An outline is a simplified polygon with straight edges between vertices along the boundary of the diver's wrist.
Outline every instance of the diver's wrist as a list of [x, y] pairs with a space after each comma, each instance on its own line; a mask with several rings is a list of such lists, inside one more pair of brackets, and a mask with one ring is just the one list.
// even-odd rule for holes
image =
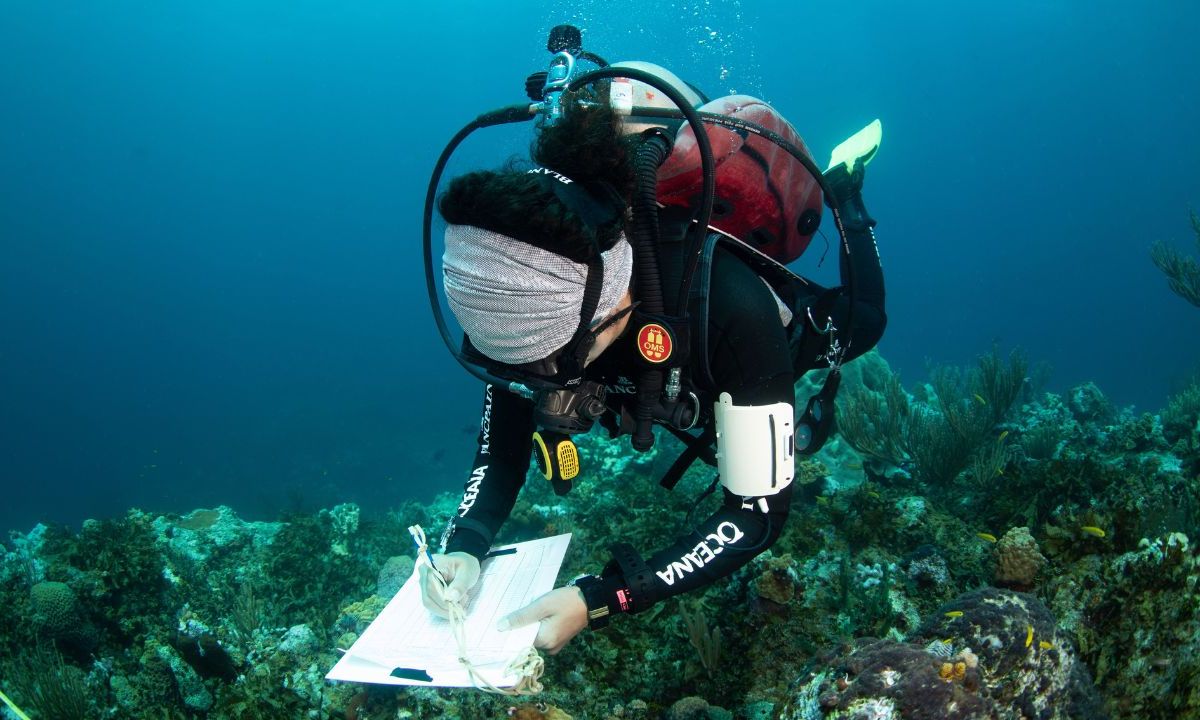
[[589, 628], [595, 631], [606, 627], [615, 615], [628, 612], [631, 606], [629, 591], [619, 577], [602, 577], [595, 575], [581, 575], [569, 583], [579, 591], [587, 609]]
[[482, 563], [490, 549], [490, 543], [482, 534], [466, 527], [455, 527], [452, 534], [447, 541], [445, 553], [462, 552], [474, 557]]

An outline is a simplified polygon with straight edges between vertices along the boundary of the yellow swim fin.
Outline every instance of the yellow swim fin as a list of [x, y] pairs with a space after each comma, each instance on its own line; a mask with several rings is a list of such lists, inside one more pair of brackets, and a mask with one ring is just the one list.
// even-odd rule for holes
[[16, 716], [22, 720], [30, 720], [30, 718], [19, 708], [0, 690], [0, 700], [12, 710], [16, 715]]
[[835, 147], [831, 154], [830, 163], [825, 172], [827, 173], [839, 164], [845, 165], [847, 171], [852, 171], [856, 161], [861, 160], [864, 165], [868, 164], [873, 158], [877, 152], [881, 143], [882, 131], [881, 121], [876, 119], [852, 136]]

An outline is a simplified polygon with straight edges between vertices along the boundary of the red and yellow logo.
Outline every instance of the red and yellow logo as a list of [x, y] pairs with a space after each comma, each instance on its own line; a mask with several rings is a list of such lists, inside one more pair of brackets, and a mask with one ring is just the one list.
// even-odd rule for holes
[[652, 363], [661, 363], [669, 359], [672, 349], [671, 337], [664, 327], [655, 323], [650, 323], [642, 327], [638, 334], [638, 349], [644, 359]]

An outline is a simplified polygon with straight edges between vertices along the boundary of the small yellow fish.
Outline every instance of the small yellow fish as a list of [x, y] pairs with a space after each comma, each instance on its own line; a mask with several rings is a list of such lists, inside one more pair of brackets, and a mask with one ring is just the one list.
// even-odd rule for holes
[[949, 645], [953, 643], [954, 638], [950, 637], [943, 640], [941, 641], [945, 644]]
[[974, 398], [982, 405], [986, 405], [987, 403], [986, 401], [980, 394], [976, 393], [975, 395], [974, 393]]
[[827, 505], [829, 504], [829, 498], [826, 496], [817, 496], [816, 501], [818, 504]]
[[1047, 650], [1053, 648], [1053, 644], [1047, 641], [1043, 640], [1039, 642], [1039, 647], [1044, 650]]
[[863, 469], [863, 465], [860, 463], [849, 463], [847, 466], [848, 469], [859, 470]]
[[997, 543], [997, 538], [992, 534], [984, 532], [979, 532], [981, 533], [977, 533], [977, 537], [987, 542], [992, 543]]
[[879, 499], [881, 497], [879, 493], [874, 491], [867, 491], [867, 496], [875, 499]]
[[1025, 642], [1025, 648], [1031, 647], [1034, 635], [1034, 630], [1031, 626], [1027, 626], [1027, 634]]
[[1102, 538], [1106, 537], [1106, 532], [1101, 528], [1094, 526], [1081, 526], [1079, 529], [1088, 534], [1098, 538]]
[[949, 611], [943, 614], [949, 618], [957, 618], [963, 616], [964, 612], [959, 610]]
[[1004, 430], [1000, 435], [998, 439], [999, 441], [1003, 441], [1009, 434], [1009, 430]]

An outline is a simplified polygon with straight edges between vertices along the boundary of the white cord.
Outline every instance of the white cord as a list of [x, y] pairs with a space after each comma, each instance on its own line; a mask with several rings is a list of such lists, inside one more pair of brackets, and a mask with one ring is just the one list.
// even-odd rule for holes
[[543, 691], [544, 687], [540, 680], [544, 670], [544, 661], [533, 647], [526, 647], [506, 666], [505, 673], [521, 678], [511, 689], [498, 688], [481, 675], [471, 662], [468, 656], [465, 632], [465, 598], [450, 601], [444, 594], [448, 584], [433, 563], [424, 531], [418, 524], [407, 528], [418, 546], [417, 566], [426, 565], [442, 587], [452, 632], [458, 648], [458, 660], [464, 666], [476, 687], [487, 692], [509, 696], [537, 694]]

